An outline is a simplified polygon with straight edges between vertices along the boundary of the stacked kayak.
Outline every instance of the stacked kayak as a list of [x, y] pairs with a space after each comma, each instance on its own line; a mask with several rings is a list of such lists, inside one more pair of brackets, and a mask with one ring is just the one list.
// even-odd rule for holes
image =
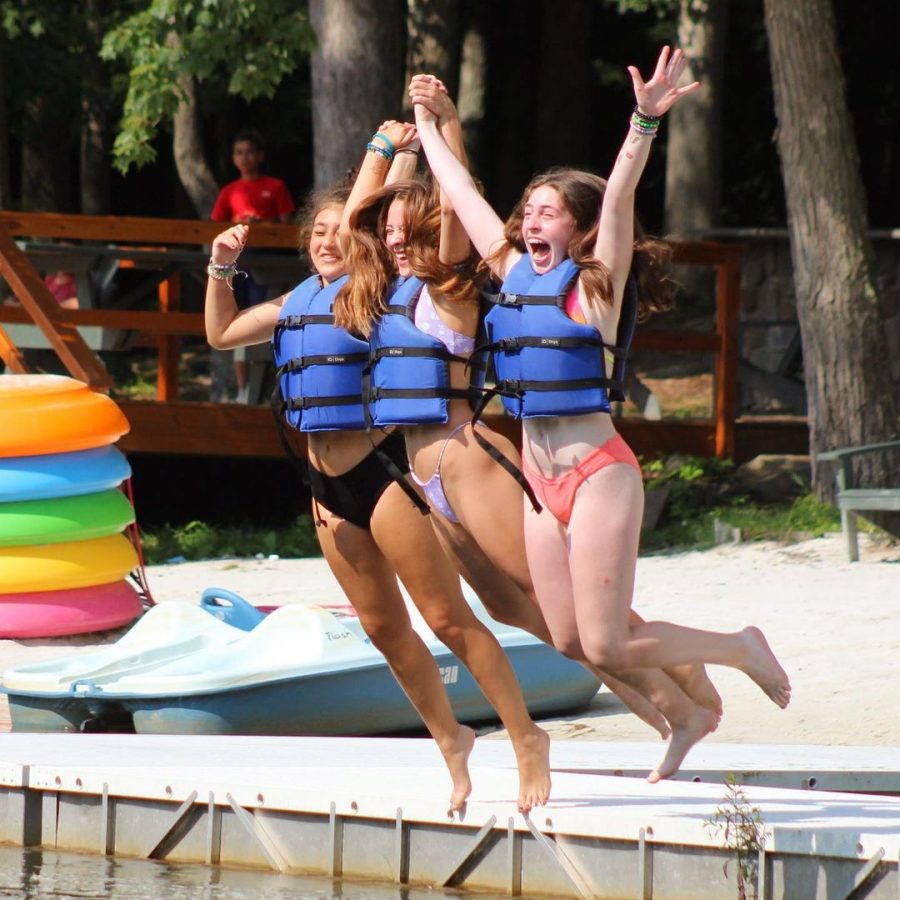
[[0, 550], [0, 638], [25, 638], [58, 636], [105, 630], [123, 625], [137, 618], [143, 609], [138, 593], [124, 578], [137, 566], [136, 552], [123, 531], [135, 521], [132, 505], [118, 488], [130, 475], [130, 466], [113, 444], [129, 430], [127, 420], [112, 399], [71, 378], [53, 375], [1, 375], [0, 380]]
[[[147, 734], [363, 735], [421, 730], [422, 722], [394, 678], [383, 656], [368, 641], [351, 606], [341, 608], [289, 603], [264, 616], [226, 592], [206, 592], [202, 605], [168, 601], [153, 607], [116, 643], [82, 655], [9, 669], [3, 673], [0, 689], [8, 695], [13, 731], [131, 731]], [[598, 681], [585, 669], [525, 632], [490, 620], [474, 594], [466, 596], [478, 617], [490, 627], [510, 660], [532, 715], [545, 715], [582, 707], [598, 692]], [[462, 663], [436, 638], [410, 603], [412, 622], [436, 660], [458, 719], [465, 722], [493, 721], [497, 716]], [[236, 602], [226, 616], [214, 597], [223, 593]]]

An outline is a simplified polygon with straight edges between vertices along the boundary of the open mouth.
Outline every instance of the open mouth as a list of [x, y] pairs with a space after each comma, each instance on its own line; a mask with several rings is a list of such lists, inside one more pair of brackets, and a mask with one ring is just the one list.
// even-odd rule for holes
[[531, 256], [533, 264], [538, 267], [544, 267], [550, 263], [552, 255], [552, 249], [548, 243], [538, 240], [529, 240], [527, 244], [529, 252]]

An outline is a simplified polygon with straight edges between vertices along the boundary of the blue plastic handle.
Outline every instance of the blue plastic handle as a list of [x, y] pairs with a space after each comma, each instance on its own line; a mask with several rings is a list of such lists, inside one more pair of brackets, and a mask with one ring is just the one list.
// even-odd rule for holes
[[229, 590], [215, 587], [211, 587], [203, 591], [200, 604], [201, 608], [230, 626], [246, 631], [250, 631], [265, 618], [265, 614], [243, 598]]

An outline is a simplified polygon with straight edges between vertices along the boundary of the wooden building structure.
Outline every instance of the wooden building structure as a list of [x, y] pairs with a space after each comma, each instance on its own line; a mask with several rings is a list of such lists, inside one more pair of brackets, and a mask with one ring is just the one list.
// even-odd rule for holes
[[[8, 372], [23, 373], [29, 370], [18, 334], [25, 325], [54, 351], [69, 374], [98, 390], [115, 392], [115, 385], [96, 350], [108, 348], [108, 336], [116, 332], [128, 331], [158, 348], [156, 397], [152, 400], [116, 399], [131, 423], [131, 432], [119, 442], [124, 452], [213, 455], [272, 458], [284, 455], [268, 407], [179, 400], [178, 365], [182, 337], [204, 335], [203, 314], [181, 310], [181, 287], [185, 266], [203, 272], [209, 245], [222, 224], [189, 220], [0, 212], [0, 273], [19, 302], [15, 305], [0, 305], [0, 355]], [[646, 459], [673, 452], [747, 460], [760, 453], [806, 453], [807, 433], [805, 419], [740, 419], [737, 413], [737, 353], [741, 245], [715, 242], [680, 242], [675, 245], [676, 264], [714, 268], [716, 275], [716, 312], [714, 332], [639, 330], [634, 345], [639, 350], [712, 354], [714, 362], [713, 418], [648, 421], [638, 417], [620, 418], [616, 424], [637, 453]], [[62, 258], [72, 270], [100, 260], [149, 271], [158, 301], [158, 309], [97, 308], [88, 293], [77, 310], [62, 309], [38, 272]], [[252, 228], [249, 245], [258, 248], [293, 248], [296, 244], [296, 230], [290, 225], [260, 224]], [[487, 415], [489, 425], [516, 439], [519, 426], [507, 416]]]

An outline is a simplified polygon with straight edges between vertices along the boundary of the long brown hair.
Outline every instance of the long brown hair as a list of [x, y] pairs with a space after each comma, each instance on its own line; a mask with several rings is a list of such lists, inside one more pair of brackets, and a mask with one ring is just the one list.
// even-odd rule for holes
[[[556, 168], [537, 176], [528, 184], [506, 223], [504, 230], [505, 242], [484, 261], [489, 266], [497, 265], [512, 248], [526, 255], [527, 251], [522, 235], [523, 210], [532, 192], [543, 185], [555, 189], [564, 207], [575, 220], [575, 232], [568, 248], [568, 255], [581, 269], [581, 278], [587, 303], [612, 302], [613, 292], [609, 270], [593, 254], [598, 229], [600, 208], [606, 187], [606, 180], [592, 173], [568, 168]], [[670, 309], [673, 303], [674, 283], [670, 278], [672, 249], [670, 244], [645, 234], [639, 222], [635, 216], [632, 271], [636, 278], [639, 300], [638, 319], [643, 320], [652, 313]]]
[[478, 285], [471, 275], [439, 260], [439, 248], [441, 211], [438, 190], [434, 184], [421, 180], [393, 183], [365, 199], [350, 216], [348, 241], [345, 247], [349, 281], [334, 299], [335, 324], [348, 330], [368, 336], [374, 322], [382, 316], [387, 308], [388, 290], [395, 276], [395, 259], [383, 240], [389, 208], [394, 201], [403, 201], [406, 227], [406, 254], [413, 275], [425, 281], [431, 290], [453, 301], [472, 301], [478, 296]]

